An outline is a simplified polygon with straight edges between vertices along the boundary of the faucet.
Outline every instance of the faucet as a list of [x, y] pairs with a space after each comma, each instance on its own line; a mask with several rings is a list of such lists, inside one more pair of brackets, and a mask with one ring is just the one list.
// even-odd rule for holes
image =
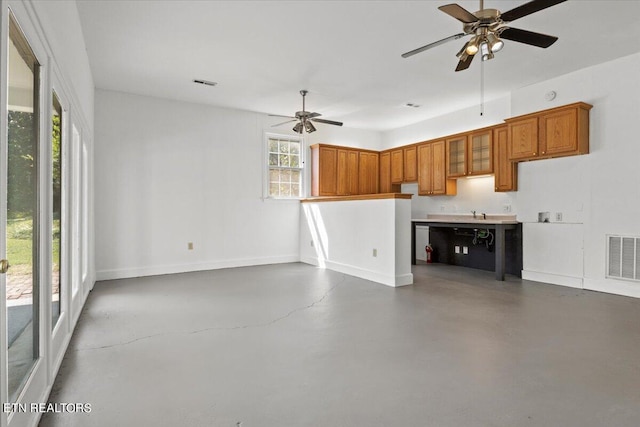
[[482, 213], [484, 221], [485, 219], [486, 221], [486, 213]]
[[473, 210], [470, 212], [473, 214], [473, 218], [476, 219], [476, 212], [477, 211]]

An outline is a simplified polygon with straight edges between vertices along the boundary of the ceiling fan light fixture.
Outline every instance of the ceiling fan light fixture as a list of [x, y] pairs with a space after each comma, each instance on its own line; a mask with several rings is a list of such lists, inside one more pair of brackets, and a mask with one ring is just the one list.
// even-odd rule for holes
[[493, 33], [489, 33], [487, 36], [487, 41], [489, 44], [492, 53], [493, 52], [494, 53], [499, 51], [504, 47], [504, 43], [497, 35]]
[[475, 36], [469, 42], [466, 47], [465, 52], [469, 55], [474, 55], [478, 52], [479, 48], [478, 43], [478, 38], [479, 37]]
[[302, 134], [303, 132], [303, 126], [301, 122], [298, 122], [293, 128], [292, 130], [299, 134]]
[[307, 133], [311, 133], [316, 131], [316, 129], [311, 122], [307, 120], [304, 124], [304, 127], [307, 132]]
[[480, 45], [480, 49], [482, 60], [482, 61], [486, 61], [494, 58], [494, 55], [489, 44], [490, 43], [484, 42]]

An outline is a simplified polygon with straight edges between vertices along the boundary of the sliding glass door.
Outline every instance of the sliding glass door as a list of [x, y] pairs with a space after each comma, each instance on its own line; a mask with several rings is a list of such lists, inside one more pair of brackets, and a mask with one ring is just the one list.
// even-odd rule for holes
[[15, 402], [39, 357], [40, 326], [39, 245], [39, 159], [39, 77], [40, 65], [18, 25], [12, 15], [9, 20], [7, 118], [6, 206], [6, 213], [2, 227], [5, 231], [6, 253], [2, 265], [6, 283], [6, 295], [7, 377], [9, 402]]
[[0, 0], [0, 63], [0, 127], [0, 405], [0, 427], [16, 427], [35, 424], [39, 412], [32, 412], [28, 404], [40, 402], [44, 393], [52, 384], [93, 277], [88, 255], [83, 252], [89, 246], [87, 233], [89, 207], [89, 174], [82, 169], [90, 164], [90, 156], [84, 152], [87, 124], [82, 113], [72, 101], [72, 88], [55, 62], [50, 47], [42, 37], [42, 31], [30, 10], [32, 2]]

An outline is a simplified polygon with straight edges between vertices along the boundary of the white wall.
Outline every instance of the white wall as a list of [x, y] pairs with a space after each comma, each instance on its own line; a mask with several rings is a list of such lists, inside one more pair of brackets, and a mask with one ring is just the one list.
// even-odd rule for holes
[[[417, 197], [417, 184], [403, 185], [403, 192], [415, 193], [412, 203], [412, 217], [423, 217], [425, 213], [477, 211], [491, 213], [503, 213], [506, 205], [524, 222], [523, 236], [525, 249], [523, 277], [536, 280], [640, 297], [640, 283], [605, 278], [606, 234], [640, 235], [640, 182], [637, 171], [640, 149], [636, 128], [640, 106], [640, 53], [629, 56], [513, 91], [510, 98], [493, 101], [484, 118], [474, 117], [477, 108], [468, 109], [384, 133], [382, 144], [385, 149], [499, 123], [506, 118], [580, 101], [594, 105], [590, 115], [590, 155], [519, 163], [518, 192], [493, 193], [493, 178], [458, 179], [458, 196]], [[550, 211], [555, 222], [555, 213], [562, 213], [562, 221], [549, 227], [533, 225], [539, 211]], [[558, 92], [555, 101], [546, 102], [544, 95], [551, 90]], [[549, 244], [560, 239], [564, 244]]]
[[46, 35], [46, 41], [53, 55], [52, 59], [65, 79], [69, 91], [74, 99], [74, 107], [81, 111], [87, 127], [92, 133], [94, 122], [94, 84], [77, 7], [75, 1], [31, 1]]
[[389, 149], [395, 147], [438, 138], [445, 136], [502, 123], [510, 114], [510, 101], [509, 97], [488, 101], [484, 104], [484, 111], [482, 115], [480, 105], [475, 106], [406, 126], [388, 131], [382, 133], [382, 149]]
[[[96, 259], [100, 279], [158, 274], [257, 264], [298, 261], [299, 201], [263, 200], [263, 158], [264, 132], [294, 134], [287, 126], [272, 128], [271, 124], [282, 120], [255, 113], [173, 101], [102, 90], [96, 91], [96, 210], [97, 214]], [[379, 136], [374, 132], [347, 130], [338, 134], [332, 126], [318, 125], [318, 130], [304, 143], [325, 142], [367, 147], [368, 142], [379, 145]], [[187, 250], [187, 242], [193, 242], [194, 250]]]
[[[584, 224], [581, 239], [584, 245], [583, 274], [585, 288], [640, 297], [640, 283], [605, 278], [606, 234], [640, 235], [640, 182], [637, 171], [640, 152], [636, 128], [640, 110], [640, 83], [637, 77], [640, 72], [640, 53], [585, 69], [512, 92], [512, 116], [583, 100], [593, 105], [590, 115], [590, 155], [519, 164], [518, 218], [530, 222], [539, 209], [562, 213], [565, 221]], [[537, 257], [543, 256], [540, 251], [533, 251], [523, 262], [539, 265]], [[550, 90], [557, 91], [557, 98], [551, 103], [544, 101], [544, 94]], [[576, 247], [571, 253], [578, 258], [580, 250]], [[557, 256], [568, 256], [565, 252]]]
[[403, 286], [413, 283], [410, 260], [410, 199], [374, 199], [308, 203], [301, 204], [300, 234], [300, 253], [301, 261], [348, 274], [390, 286]]

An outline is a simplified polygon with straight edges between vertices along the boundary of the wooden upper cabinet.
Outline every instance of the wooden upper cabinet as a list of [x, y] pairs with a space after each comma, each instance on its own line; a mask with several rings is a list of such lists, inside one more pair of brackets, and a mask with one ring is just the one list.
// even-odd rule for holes
[[379, 156], [377, 152], [371, 152], [359, 151], [359, 169], [358, 173], [359, 183], [359, 194], [371, 194], [378, 193], [379, 187]]
[[431, 144], [433, 151], [433, 158], [432, 162], [433, 174], [433, 180], [432, 195], [456, 195], [456, 180], [447, 179], [446, 174], [446, 153], [444, 141], [439, 141]]
[[589, 111], [593, 106], [583, 103], [578, 103], [548, 111], [540, 116], [539, 123], [540, 155], [546, 157], [551, 157], [559, 155], [570, 155], [585, 154], [589, 152]]
[[337, 149], [337, 188], [336, 195], [348, 195], [348, 150]]
[[446, 174], [448, 178], [462, 177], [467, 175], [467, 134], [450, 137], [446, 141]]
[[475, 175], [495, 174], [495, 191], [517, 191], [517, 162], [522, 161], [589, 153], [589, 113], [591, 105], [580, 102], [504, 120], [506, 124], [455, 135], [436, 140], [394, 148], [383, 152], [322, 144], [311, 145], [312, 183], [312, 196], [332, 196], [400, 192], [402, 183], [418, 182], [418, 195], [456, 195], [456, 178]]
[[509, 160], [526, 160], [583, 154], [587, 154], [589, 150], [589, 111], [593, 106], [581, 102], [568, 105], [505, 120], [509, 129]]
[[492, 129], [485, 129], [481, 131], [471, 133], [468, 138], [468, 175], [481, 175], [490, 174], [494, 172], [493, 155], [493, 145], [492, 141], [493, 137], [492, 133], [493, 133]]
[[417, 150], [416, 146], [412, 146], [404, 149], [404, 177], [403, 182], [415, 182], [418, 180], [417, 161]]
[[391, 154], [389, 151], [380, 153], [379, 158], [379, 168], [380, 184], [379, 188], [381, 193], [388, 193], [392, 192], [391, 173]]
[[433, 184], [433, 145], [430, 143], [417, 146], [418, 168], [418, 195], [431, 195]]
[[521, 160], [533, 158], [538, 155], [538, 117], [530, 117], [519, 120], [516, 120], [512, 122], [508, 121], [508, 132], [509, 142], [508, 147], [509, 153], [508, 155], [510, 160]]
[[435, 195], [456, 195], [456, 181], [446, 177], [446, 158], [445, 141], [430, 142], [417, 146], [418, 194], [430, 196]]
[[508, 125], [498, 127], [493, 130], [493, 144], [495, 180], [495, 191], [500, 192], [513, 191], [517, 191], [517, 163], [509, 160], [508, 155]]
[[337, 148], [318, 145], [311, 146], [312, 158], [312, 196], [333, 196], [337, 195], [337, 182], [338, 152]]
[[399, 184], [403, 182], [404, 176], [404, 163], [403, 150], [401, 147], [400, 149], [392, 150], [390, 154], [391, 154], [391, 182], [395, 184]]
[[346, 148], [319, 144], [311, 146], [312, 165], [311, 180], [311, 192], [312, 196], [321, 196], [354, 195], [358, 194], [358, 172], [359, 162], [358, 151]]
[[359, 155], [358, 151], [354, 150], [349, 150], [347, 155], [348, 179], [348, 195], [357, 195], [359, 188]]

